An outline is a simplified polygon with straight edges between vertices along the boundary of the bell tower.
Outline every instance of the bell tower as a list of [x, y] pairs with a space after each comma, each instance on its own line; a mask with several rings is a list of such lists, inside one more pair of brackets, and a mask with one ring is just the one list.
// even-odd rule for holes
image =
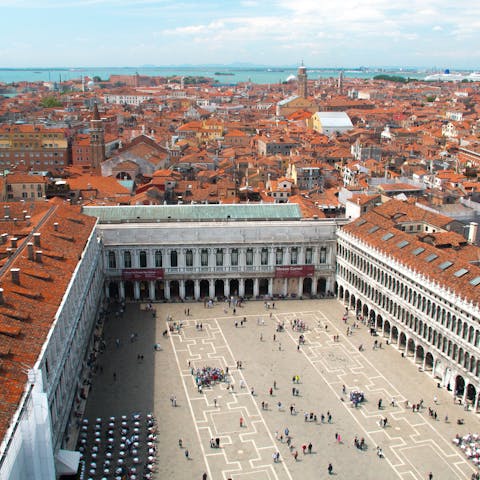
[[301, 65], [298, 69], [297, 77], [298, 87], [298, 96], [306, 99], [308, 97], [307, 80], [307, 75], [306, 68], [303, 63], [303, 60]]
[[97, 103], [94, 103], [93, 118], [90, 122], [90, 151], [91, 167], [94, 172], [100, 174], [101, 170], [100, 164], [105, 160], [105, 146], [103, 122], [100, 118]]

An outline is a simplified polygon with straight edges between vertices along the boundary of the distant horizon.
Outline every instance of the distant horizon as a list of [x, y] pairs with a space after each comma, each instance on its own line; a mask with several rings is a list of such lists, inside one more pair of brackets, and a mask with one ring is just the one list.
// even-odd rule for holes
[[[296, 69], [301, 65], [283, 64], [271, 64], [237, 63], [202, 63], [192, 64], [188, 63], [170, 64], [161, 64], [155, 65], [151, 64], [129, 65], [55, 65], [41, 66], [35, 65], [29, 66], [7, 67], [0, 66], [0, 70], [43, 70], [98, 69], [153, 69], [186, 68], [204, 68], [206, 67], [243, 69], [256, 68], [262, 69], [270, 68]], [[408, 65], [404, 66], [396, 65], [365, 65], [355, 66], [351, 65], [343, 66], [328, 66], [304, 65], [307, 70], [353, 70], [357, 71], [368, 70], [417, 71], [443, 71], [447, 69], [455, 71], [471, 71], [480, 70], [480, 67], [449, 66], [414, 66]]]

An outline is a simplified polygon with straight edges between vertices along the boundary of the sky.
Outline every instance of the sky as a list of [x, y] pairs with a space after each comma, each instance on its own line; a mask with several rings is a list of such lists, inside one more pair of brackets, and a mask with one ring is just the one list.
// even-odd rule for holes
[[1, 23], [0, 34], [0, 68], [105, 66], [186, 65], [246, 63], [277, 66], [298, 65], [302, 59], [308, 67], [407, 66], [411, 67], [480, 69], [480, 0], [198, 0], [0, 0]]

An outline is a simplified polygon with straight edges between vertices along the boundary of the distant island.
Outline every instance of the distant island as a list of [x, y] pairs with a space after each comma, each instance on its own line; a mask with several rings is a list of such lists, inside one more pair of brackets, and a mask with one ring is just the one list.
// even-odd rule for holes
[[214, 75], [217, 76], [234, 76], [235, 74], [231, 72], [215, 72]]

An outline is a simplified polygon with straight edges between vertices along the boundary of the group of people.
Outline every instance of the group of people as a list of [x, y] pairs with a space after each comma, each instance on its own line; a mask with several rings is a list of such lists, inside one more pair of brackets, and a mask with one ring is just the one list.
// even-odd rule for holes
[[198, 368], [195, 370], [192, 366], [191, 370], [191, 374], [195, 376], [195, 380], [197, 387], [200, 386], [205, 387], [220, 382], [224, 382], [226, 379], [226, 373], [224, 370], [217, 367], [212, 367], [206, 366], [202, 368]]

